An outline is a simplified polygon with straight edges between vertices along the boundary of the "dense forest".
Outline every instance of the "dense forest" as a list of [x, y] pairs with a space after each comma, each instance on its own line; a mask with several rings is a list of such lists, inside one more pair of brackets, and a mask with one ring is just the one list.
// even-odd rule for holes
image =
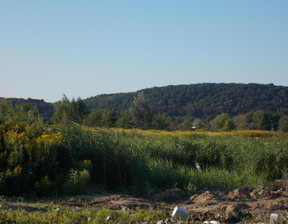
[[237, 84], [233, 83], [227, 84], [204, 83], [202, 84], [180, 85], [161, 87], [157, 87], [146, 89], [131, 93], [107, 94], [91, 97], [84, 100], [90, 110], [93, 109], [111, 109], [115, 107], [122, 111], [128, 108], [131, 104], [134, 98], [139, 92], [143, 92], [148, 101], [151, 106], [151, 109], [160, 113], [164, 113], [173, 117], [195, 117], [203, 119], [211, 119], [222, 113], [226, 113], [230, 116], [233, 116], [253, 111], [262, 110], [269, 113], [274, 113], [281, 108], [288, 108], [288, 87], [278, 86], [271, 84], [267, 85], [261, 84]]

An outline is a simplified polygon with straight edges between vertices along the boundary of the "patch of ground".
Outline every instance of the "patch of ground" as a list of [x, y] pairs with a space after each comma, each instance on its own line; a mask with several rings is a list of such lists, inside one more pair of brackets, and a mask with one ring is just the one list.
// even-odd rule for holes
[[[151, 200], [147, 200], [122, 194], [111, 194], [82, 196], [82, 195], [73, 197], [73, 200], [69, 199], [60, 201], [53, 203], [70, 206], [88, 206], [105, 208], [110, 209], [116, 209], [133, 210], [137, 208], [147, 209], [149, 208], [156, 209], [165, 209], [170, 215], [176, 205], [188, 210], [190, 214], [189, 219], [193, 222], [197, 221], [202, 222], [206, 220], [216, 220], [222, 223], [236, 223], [245, 220], [253, 221], [255, 223], [266, 223], [271, 213], [277, 213], [284, 222], [288, 222], [288, 180], [277, 180], [258, 187], [249, 187], [238, 189], [211, 191], [206, 191], [190, 196], [184, 192], [179, 190], [167, 190], [155, 195]], [[13, 203], [8, 200], [6, 206], [13, 208]]]
[[220, 191], [206, 191], [200, 194], [194, 195], [187, 200], [181, 203], [182, 207], [190, 211], [191, 219], [200, 221], [214, 219], [227, 223], [235, 223], [241, 220], [250, 220], [252, 219], [256, 222], [260, 222], [267, 218], [271, 213], [275, 213], [279, 214], [283, 221], [287, 221], [288, 211], [288, 180], [278, 180], [273, 182], [268, 183], [263, 186], [255, 187], [254, 188], [250, 187], [240, 189], [236, 189]]

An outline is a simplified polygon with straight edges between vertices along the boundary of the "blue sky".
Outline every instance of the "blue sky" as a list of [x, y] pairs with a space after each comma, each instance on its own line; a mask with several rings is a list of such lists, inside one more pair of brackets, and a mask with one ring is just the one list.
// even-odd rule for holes
[[69, 98], [78, 97], [84, 98], [106, 93], [129, 92], [156, 86], [160, 86], [209, 82], [222, 83], [258, 83], [288, 86], [288, 0], [282, 0], [172, 0], [105, 0], [101, 1], [91, 0], [80, 1], [72, 0], [0, 0], [0, 77], [1, 83], [0, 96], [5, 97], [37, 98], [52, 102], [60, 100], [65, 93]]

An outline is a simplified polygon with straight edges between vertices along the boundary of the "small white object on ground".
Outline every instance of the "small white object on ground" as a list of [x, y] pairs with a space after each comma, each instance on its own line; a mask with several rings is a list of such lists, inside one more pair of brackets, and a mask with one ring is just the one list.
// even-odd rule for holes
[[189, 215], [189, 211], [187, 211], [187, 210], [180, 207], [176, 206], [173, 211], [171, 216], [173, 217], [177, 216], [181, 217], [181, 218], [186, 220], [187, 219]]
[[204, 221], [203, 224], [220, 224], [220, 222], [213, 220], [211, 221]]
[[201, 171], [202, 173], [202, 171], [201, 167], [199, 163], [196, 163], [196, 167], [200, 173]]
[[271, 213], [270, 218], [270, 224], [274, 224], [278, 223], [279, 220], [277, 219], [279, 218], [278, 214], [275, 213]]
[[55, 210], [56, 212], [60, 212], [60, 208], [56, 208]]

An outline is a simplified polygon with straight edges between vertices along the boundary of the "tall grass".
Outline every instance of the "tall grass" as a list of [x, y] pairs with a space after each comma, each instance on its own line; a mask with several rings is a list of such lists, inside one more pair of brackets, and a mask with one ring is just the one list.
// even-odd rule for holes
[[[107, 129], [91, 129], [75, 126], [45, 127], [33, 131], [33, 126], [14, 126], [0, 125], [0, 189], [3, 194], [15, 195], [19, 194], [54, 195], [90, 193], [97, 189], [103, 189], [107, 191], [119, 191], [148, 197], [157, 192], [169, 188], [177, 188], [192, 192], [207, 189], [230, 188], [248, 186], [257, 184], [276, 179], [287, 177], [288, 172], [288, 143], [286, 135], [275, 132], [267, 132], [245, 131], [228, 133], [182, 132], [162, 132], [131, 130]], [[202, 173], [195, 167], [196, 162], [201, 165]]]

